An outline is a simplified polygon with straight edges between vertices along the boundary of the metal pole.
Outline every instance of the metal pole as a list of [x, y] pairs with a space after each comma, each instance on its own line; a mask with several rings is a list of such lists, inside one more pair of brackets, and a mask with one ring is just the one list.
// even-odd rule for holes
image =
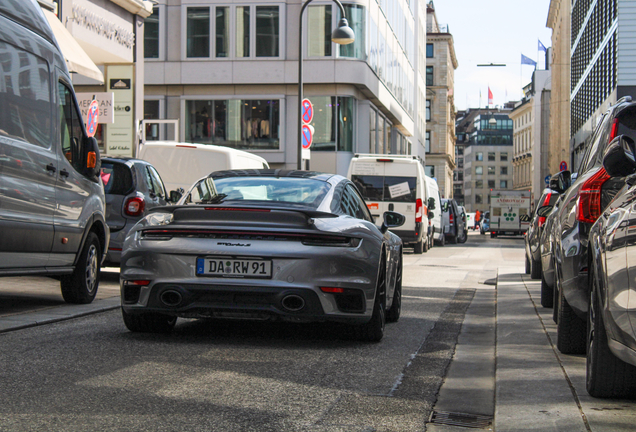
[[[303, 25], [303, 21], [302, 19], [303, 13], [306, 8], [313, 0], [307, 0], [303, 5], [300, 12], [299, 27], [299, 44], [298, 77], [298, 112], [298, 144], [297, 167], [298, 170], [302, 170], [302, 129], [303, 125], [302, 116], [303, 86], [303, 30], [302, 32]], [[346, 18], [345, 13], [345, 9], [339, 0], [333, 0], [338, 6], [340, 10], [342, 18]]]

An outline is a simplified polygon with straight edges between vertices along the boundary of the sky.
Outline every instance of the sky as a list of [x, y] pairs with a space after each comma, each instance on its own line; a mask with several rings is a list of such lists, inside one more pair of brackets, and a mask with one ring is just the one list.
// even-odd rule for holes
[[[485, 107], [488, 101], [488, 86], [493, 93], [493, 104], [501, 106], [507, 101], [520, 100], [522, 96], [522, 87], [530, 82], [534, 67], [529, 65], [521, 65], [521, 53], [537, 62], [537, 69], [545, 69], [545, 56], [543, 52], [538, 52], [538, 39], [547, 47], [550, 47], [552, 30], [546, 27], [547, 17], [550, 0], [528, 0], [433, 0], [439, 24], [447, 24], [453, 37], [456, 55], [459, 65], [455, 72], [455, 104], [457, 109]], [[506, 67], [478, 67], [477, 64], [506, 64]]]

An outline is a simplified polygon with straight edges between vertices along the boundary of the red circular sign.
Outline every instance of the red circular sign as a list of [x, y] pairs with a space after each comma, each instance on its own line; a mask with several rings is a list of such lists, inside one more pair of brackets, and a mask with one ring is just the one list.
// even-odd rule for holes
[[313, 119], [314, 112], [312, 103], [307, 99], [302, 100], [302, 113], [301, 115], [303, 122], [307, 124], [310, 123]]
[[560, 164], [560, 171], [564, 171], [567, 170], [567, 163], [564, 161], [563, 160]]
[[305, 149], [309, 149], [311, 146], [313, 139], [313, 133], [312, 128], [308, 125], [303, 125], [302, 130], [302, 147]]
[[92, 138], [95, 134], [97, 129], [99, 113], [99, 108], [97, 100], [93, 100], [90, 105], [88, 109], [86, 127], [88, 136]]

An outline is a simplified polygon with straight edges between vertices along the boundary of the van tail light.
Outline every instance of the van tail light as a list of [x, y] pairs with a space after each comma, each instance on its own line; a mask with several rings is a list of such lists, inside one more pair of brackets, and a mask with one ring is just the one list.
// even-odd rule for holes
[[141, 197], [131, 197], [126, 200], [124, 207], [124, 213], [128, 216], [137, 217], [142, 215], [145, 209], [145, 200]]
[[423, 210], [423, 204], [421, 199], [417, 199], [416, 202], [416, 206], [415, 221], [416, 223], [420, 223], [422, 222]]
[[583, 184], [579, 192], [579, 196], [577, 200], [576, 217], [578, 221], [590, 223], [594, 223], [602, 213], [601, 202], [601, 187], [610, 177], [602, 166], [598, 171]]
[[449, 220], [450, 224], [453, 224], [454, 222], [454, 217], [453, 213], [449, 213]]
[[[552, 193], [550, 192], [549, 192], [544, 200], [542, 204], [540, 204], [539, 208], [545, 206], [549, 204], [551, 197]], [[540, 227], [545, 223], [546, 219], [546, 217], [544, 216], [540, 216], [538, 220], [538, 226]]]

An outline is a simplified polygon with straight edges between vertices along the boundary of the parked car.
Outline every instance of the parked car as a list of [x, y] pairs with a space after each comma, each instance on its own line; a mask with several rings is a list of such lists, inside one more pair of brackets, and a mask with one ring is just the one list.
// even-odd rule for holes
[[[564, 195], [560, 194], [551, 209], [546, 208], [540, 212], [545, 213], [549, 213], [546, 218], [540, 237], [541, 269], [541, 306], [548, 308], [553, 308], [554, 304], [554, 281], [555, 277], [553, 253], [554, 237], [554, 221], [556, 217], [557, 211]], [[553, 317], [555, 324], [557, 320], [554, 311], [556, 311], [556, 307], [553, 312]]]
[[422, 160], [414, 156], [400, 155], [368, 154], [356, 154], [350, 162], [347, 177], [355, 184], [362, 195], [378, 227], [383, 223], [383, 215], [385, 211], [394, 211], [403, 214], [406, 218], [405, 224], [395, 232], [402, 240], [403, 244], [414, 248], [414, 253], [419, 254], [427, 252], [433, 241], [432, 224], [429, 223], [429, 214], [428, 207], [435, 206], [433, 197], [427, 196], [427, 187], [424, 166]]
[[466, 229], [465, 214], [463, 218], [459, 207], [454, 199], [442, 199], [442, 214], [444, 222], [445, 232], [445, 237], [452, 243], [462, 243], [466, 241], [467, 233]]
[[38, 275], [60, 277], [63, 299], [70, 303], [90, 303], [96, 295], [99, 283], [100, 265], [109, 241], [109, 231], [105, 221], [105, 198], [99, 175], [101, 163], [97, 140], [87, 135], [64, 57], [41, 7], [36, 1], [7, 0], [0, 2], [0, 55], [2, 59], [2, 77], [0, 81], [0, 214], [0, 276]]
[[156, 169], [149, 163], [143, 160], [127, 157], [112, 157], [104, 156], [102, 160], [101, 177], [106, 197], [106, 221], [110, 229], [111, 235], [109, 246], [104, 264], [106, 266], [119, 266], [124, 240], [130, 229], [150, 210], [155, 207], [177, 202], [181, 197], [181, 191], [171, 191], [169, 196], [162, 180]]
[[[564, 194], [563, 200], [555, 217], [554, 237], [555, 289], [557, 324], [557, 348], [564, 354], [581, 354], [586, 352], [586, 323], [589, 306], [589, 276], [588, 272], [591, 261], [588, 244], [589, 231], [593, 224], [624, 184], [624, 180], [619, 177], [610, 177], [602, 166], [603, 154], [610, 142], [619, 135], [636, 137], [636, 103], [632, 103], [629, 96], [621, 99], [602, 116], [591, 138], [585, 153], [576, 179]], [[558, 174], [562, 176], [570, 175], [567, 171]]]
[[636, 291], [634, 272], [636, 268], [636, 233], [633, 222], [636, 218], [636, 170], [634, 138], [621, 134], [612, 140], [605, 153], [603, 164], [605, 170], [611, 178], [626, 178], [626, 184], [617, 194], [592, 227], [589, 235], [591, 256], [589, 298], [589, 312], [587, 316], [587, 334], [586, 389], [591, 396], [605, 398], [636, 397], [636, 326], [636, 311], [632, 297]]
[[[525, 248], [525, 273], [530, 274], [532, 279], [540, 279], [542, 274], [541, 267], [541, 261], [540, 240], [544, 224], [546, 220], [546, 216], [551, 212], [552, 207], [547, 208], [547, 206], [553, 206], [558, 198], [559, 194], [554, 190], [546, 188], [539, 199], [535, 210], [530, 221], [529, 227], [524, 236]], [[543, 211], [539, 212], [540, 208]]]
[[358, 338], [367, 341], [379, 341], [384, 335], [385, 321], [396, 322], [400, 317], [402, 280], [402, 244], [400, 238], [388, 230], [402, 225], [406, 217], [394, 212], [384, 212], [382, 227], [377, 227], [362, 197], [353, 183], [342, 176], [303, 171], [259, 170], [230, 170], [215, 172], [199, 182], [174, 206], [155, 208], [131, 230], [125, 242], [121, 265], [122, 311], [125, 324], [132, 332], [168, 332], [174, 327], [177, 317], [276, 320], [299, 322], [331, 321], [349, 324]]
[[432, 241], [429, 248], [436, 244], [443, 246], [445, 245], [445, 238], [443, 226], [443, 220], [441, 206], [441, 200], [437, 180], [425, 175], [426, 189], [426, 193], [428, 205], [428, 211], [429, 225], [431, 232], [431, 239]]
[[488, 231], [489, 233], [490, 221], [490, 213], [489, 211], [485, 211], [481, 217], [480, 224], [479, 223], [480, 231], [480, 235], [485, 235]]

